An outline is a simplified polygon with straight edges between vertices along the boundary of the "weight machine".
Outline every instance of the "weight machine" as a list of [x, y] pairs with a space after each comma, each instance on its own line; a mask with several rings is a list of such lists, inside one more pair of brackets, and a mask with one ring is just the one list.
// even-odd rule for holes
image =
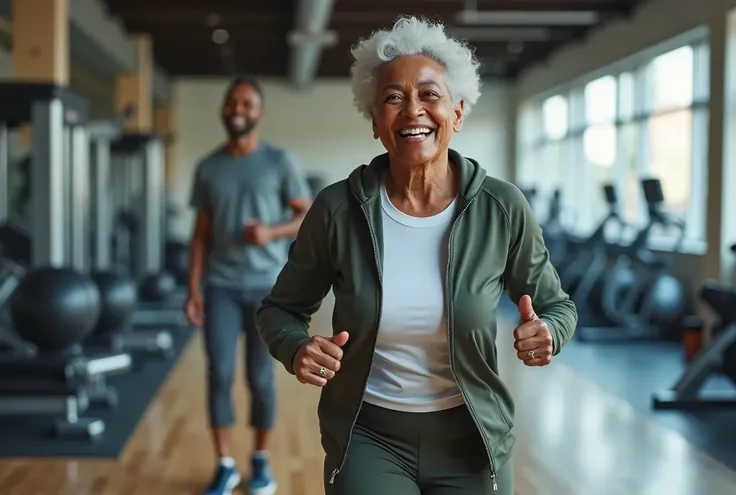
[[169, 326], [182, 327], [188, 325], [182, 309], [184, 301], [179, 297], [171, 297], [176, 284], [175, 279], [164, 271], [166, 212], [164, 198], [164, 142], [162, 137], [154, 134], [126, 134], [112, 144], [113, 165], [111, 170], [113, 189], [112, 193], [113, 211], [125, 214], [132, 228], [116, 229], [116, 244], [118, 251], [116, 261], [119, 266], [125, 266], [133, 278], [139, 281], [145, 296], [150, 292], [149, 287], [170, 282], [169, 299], [162, 297], [157, 300], [148, 300], [144, 297], [133, 316], [133, 323], [138, 326]]
[[[41, 83], [0, 82], [0, 205], [0, 223], [8, 218], [8, 130], [30, 124], [32, 145], [30, 159], [31, 212], [32, 222], [29, 235], [17, 231], [11, 241], [21, 239], [30, 247], [29, 268], [33, 270], [43, 267], [60, 268], [67, 267], [83, 273], [88, 267], [89, 145], [85, 123], [87, 119], [87, 103], [84, 98], [65, 87]], [[111, 407], [118, 401], [115, 391], [105, 386], [105, 378], [111, 374], [128, 372], [132, 363], [130, 355], [123, 353], [106, 353], [87, 357], [78, 346], [71, 346], [66, 354], [58, 355], [41, 348], [34, 349], [35, 357], [29, 357], [29, 353], [5, 355], [0, 362], [0, 415], [58, 415], [54, 428], [58, 435], [80, 435], [97, 439], [104, 431], [104, 423], [98, 419], [84, 419], [79, 416], [93, 400], [100, 400]], [[0, 240], [1, 252], [8, 252], [8, 239], [3, 236]], [[24, 329], [16, 327], [17, 336], [24, 339]]]
[[[134, 109], [130, 109], [118, 119], [94, 122], [87, 126], [90, 133], [94, 159], [90, 177], [93, 188], [92, 202], [95, 227], [93, 241], [93, 257], [95, 269], [99, 271], [109, 271], [113, 266], [111, 245], [113, 236], [126, 234], [113, 231], [113, 211], [119, 208], [122, 195], [129, 192], [132, 167], [119, 164], [113, 167], [113, 147], [129, 144], [131, 137], [123, 134], [123, 123]], [[134, 328], [140, 325], [140, 318], [135, 317], [141, 313], [146, 314], [145, 303], [138, 302], [139, 308], [119, 332], [115, 332], [114, 340], [109, 344], [125, 351], [153, 353], [168, 357], [172, 356], [174, 343], [172, 333], [168, 329], [151, 328], [158, 325], [144, 325], [148, 328]], [[154, 240], [161, 237], [154, 229], [152, 234], [136, 246], [140, 255], [145, 255], [144, 266], [155, 265], [155, 260], [160, 258], [161, 248], [155, 249], [150, 254], [147, 250], [150, 239]], [[148, 168], [156, 168], [155, 160], [157, 151], [154, 144], [151, 148], [146, 150], [145, 159], [153, 161], [153, 167], [144, 166], [144, 176]], [[154, 197], [142, 206], [144, 213], [147, 206], [156, 207], [157, 201], [156, 195], [144, 190], [144, 197]], [[150, 189], [155, 189], [158, 182], [154, 176], [143, 181]], [[122, 244], [136, 247], [129, 237], [125, 237]], [[123, 266], [115, 265], [116, 272], [125, 270]], [[130, 201], [127, 206], [135, 205], [136, 201]], [[131, 257], [138, 258], [138, 252]], [[152, 227], [156, 226], [155, 222], [151, 221]], [[118, 237], [118, 247], [121, 242]]]

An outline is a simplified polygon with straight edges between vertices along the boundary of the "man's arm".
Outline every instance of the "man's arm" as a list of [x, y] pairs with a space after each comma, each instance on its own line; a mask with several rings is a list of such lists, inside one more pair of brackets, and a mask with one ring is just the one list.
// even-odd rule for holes
[[191, 296], [200, 292], [200, 285], [203, 273], [205, 268], [207, 255], [211, 239], [211, 225], [210, 214], [206, 211], [201, 210], [197, 212], [194, 229], [190, 245], [189, 262], [189, 276], [188, 291]]
[[203, 167], [200, 163], [195, 171], [189, 203], [196, 213], [195, 223], [189, 249], [189, 275], [188, 292], [190, 297], [200, 293], [200, 284], [206, 265], [207, 254], [211, 243], [211, 219], [209, 195], [203, 176]]
[[292, 218], [283, 223], [270, 226], [272, 233], [273, 239], [288, 238], [295, 238], [297, 234], [311, 203], [309, 197], [299, 197], [289, 202], [288, 205], [294, 213]]
[[296, 238], [298, 231], [311, 204], [311, 191], [302, 170], [293, 154], [287, 152], [284, 156], [283, 166], [282, 187], [282, 198], [285, 204], [292, 210], [293, 214], [292, 218], [281, 224], [271, 226], [271, 233], [274, 239], [287, 238]]

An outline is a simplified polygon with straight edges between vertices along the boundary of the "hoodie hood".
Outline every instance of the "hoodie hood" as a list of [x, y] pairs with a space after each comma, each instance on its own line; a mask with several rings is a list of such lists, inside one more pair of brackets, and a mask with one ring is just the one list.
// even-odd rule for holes
[[[368, 165], [363, 165], [355, 169], [348, 177], [348, 185], [361, 203], [366, 203], [378, 196], [384, 175], [389, 166], [389, 154], [377, 155]], [[464, 157], [452, 149], [448, 149], [449, 160], [456, 165], [459, 173], [460, 187], [460, 195], [466, 202], [477, 194], [486, 176], [486, 171], [475, 160]]]

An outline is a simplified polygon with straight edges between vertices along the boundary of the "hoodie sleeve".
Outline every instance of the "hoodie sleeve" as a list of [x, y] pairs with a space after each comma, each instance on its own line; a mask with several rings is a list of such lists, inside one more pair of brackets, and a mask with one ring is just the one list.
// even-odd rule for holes
[[292, 360], [298, 349], [309, 340], [309, 326], [312, 316], [320, 307], [324, 298], [331, 289], [335, 273], [330, 255], [329, 236], [331, 213], [323, 194], [319, 194], [309, 209], [301, 225], [296, 239], [290, 247], [288, 259], [271, 291], [264, 299], [256, 315], [258, 330], [271, 355], [282, 363], [289, 373], [294, 374]]
[[563, 290], [556, 270], [550, 261], [549, 254], [544, 242], [541, 229], [527, 200], [516, 186], [514, 185], [507, 211], [511, 232], [511, 243], [504, 276], [506, 288], [514, 304], [518, 304], [523, 295], [529, 295], [532, 301], [532, 305], [537, 315], [546, 322], [553, 339], [553, 354], [556, 355], [572, 336], [577, 325], [578, 317], [575, 304]]

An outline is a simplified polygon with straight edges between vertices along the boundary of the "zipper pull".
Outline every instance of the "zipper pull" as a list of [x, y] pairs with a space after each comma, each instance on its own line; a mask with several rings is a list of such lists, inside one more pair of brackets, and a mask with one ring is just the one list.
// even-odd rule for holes
[[339, 469], [334, 469], [331, 475], [331, 477], [329, 481], [329, 484], [334, 484], [334, 481], [336, 476], [339, 472]]
[[498, 486], [496, 480], [496, 473], [492, 471], [491, 474], [491, 478], [493, 481], [493, 490], [496, 491], [498, 490]]

